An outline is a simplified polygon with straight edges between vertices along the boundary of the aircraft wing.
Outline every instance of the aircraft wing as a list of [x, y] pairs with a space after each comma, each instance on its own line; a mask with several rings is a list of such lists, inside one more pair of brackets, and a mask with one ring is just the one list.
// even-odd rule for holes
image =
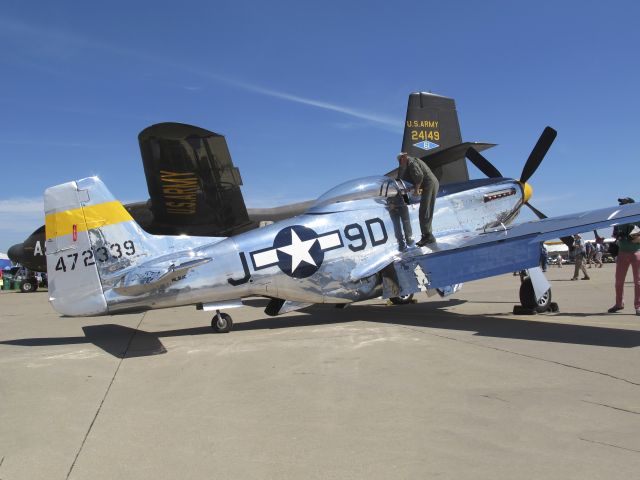
[[427, 253], [424, 249], [411, 249], [380, 265], [384, 280], [384, 297], [394, 297], [431, 289], [442, 288], [469, 281], [515, 271], [532, 268], [539, 265], [540, 243], [546, 240], [567, 236], [577, 233], [610, 227], [615, 225], [640, 222], [640, 204], [630, 204], [524, 223], [508, 227], [500, 227], [483, 232], [457, 232], [439, 239], [435, 249]]

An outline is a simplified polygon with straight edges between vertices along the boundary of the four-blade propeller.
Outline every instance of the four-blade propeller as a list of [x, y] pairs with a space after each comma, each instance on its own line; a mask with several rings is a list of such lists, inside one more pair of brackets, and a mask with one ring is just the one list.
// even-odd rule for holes
[[[558, 133], [552, 128], [547, 126], [542, 133], [524, 165], [519, 182], [525, 184], [538, 168], [556, 137]], [[472, 147], [466, 151], [466, 157], [482, 172], [490, 178], [500, 178], [502, 175], [497, 168], [493, 165], [481, 154]]]
[[[547, 126], [542, 133], [526, 161], [520, 176], [519, 182], [522, 186], [525, 193], [524, 200], [524, 204], [540, 219], [548, 218], [546, 215], [534, 207], [528, 202], [528, 198], [531, 194], [531, 189], [527, 182], [535, 172], [541, 163], [557, 135], [556, 130]], [[503, 177], [499, 170], [480, 153], [472, 147], [467, 150], [466, 155], [470, 162], [489, 178], [499, 178]], [[560, 239], [570, 248], [573, 246], [573, 237], [564, 237]]]

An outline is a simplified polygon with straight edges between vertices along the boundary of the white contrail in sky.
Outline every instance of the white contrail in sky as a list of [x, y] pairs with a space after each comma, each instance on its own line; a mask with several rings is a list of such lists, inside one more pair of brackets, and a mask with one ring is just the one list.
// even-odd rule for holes
[[64, 31], [47, 28], [35, 27], [15, 19], [6, 18], [0, 18], [0, 34], [10, 35], [12, 33], [19, 37], [29, 36], [36, 39], [43, 45], [50, 46], [46, 51], [52, 56], [64, 51], [68, 52], [68, 48], [55, 49], [57, 44], [67, 47], [72, 45], [79, 50], [88, 48], [100, 50], [113, 55], [124, 56], [184, 71], [234, 87], [262, 95], [304, 105], [335, 112], [351, 117], [370, 122], [387, 130], [391, 129], [395, 132], [402, 130], [402, 119], [359, 110], [348, 107], [268, 88], [174, 62], [158, 56], [94, 40]]
[[267, 88], [257, 85], [224, 77], [216, 74], [212, 74], [203, 71], [191, 70], [192, 72], [252, 92], [292, 102], [315, 107], [336, 112], [382, 125], [388, 127], [392, 127], [396, 130], [402, 130], [402, 120], [388, 116], [365, 112], [351, 108], [300, 96]]

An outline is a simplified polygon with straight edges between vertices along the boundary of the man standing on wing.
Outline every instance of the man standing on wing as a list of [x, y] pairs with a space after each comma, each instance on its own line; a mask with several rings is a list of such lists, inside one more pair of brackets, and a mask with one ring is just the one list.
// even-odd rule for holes
[[401, 152], [397, 157], [399, 163], [398, 178], [410, 182], [414, 185], [416, 195], [421, 195], [421, 199], [419, 211], [420, 226], [422, 235], [421, 240], [415, 244], [419, 247], [422, 247], [428, 244], [435, 243], [436, 240], [432, 233], [432, 221], [435, 202], [439, 186], [439, 182], [428, 166], [421, 160], [417, 158], [408, 156], [407, 152]]

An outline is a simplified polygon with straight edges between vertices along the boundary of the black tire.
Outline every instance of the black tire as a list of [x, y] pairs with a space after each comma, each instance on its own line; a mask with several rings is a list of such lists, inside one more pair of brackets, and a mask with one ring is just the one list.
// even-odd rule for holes
[[221, 313], [214, 316], [212, 320], [211, 325], [213, 329], [217, 333], [227, 333], [231, 330], [233, 326], [233, 322], [231, 316], [225, 313]]
[[548, 310], [550, 307], [552, 295], [551, 294], [551, 289], [547, 290], [540, 300], [536, 300], [536, 298], [532, 282], [530, 278], [526, 278], [521, 284], [519, 292], [520, 302], [523, 307], [534, 310], [538, 313], [542, 313]]
[[414, 294], [408, 294], [410, 295], [406, 295], [397, 297], [392, 297], [389, 299], [393, 305], [402, 305], [409, 304], [413, 303], [413, 300]]
[[22, 293], [29, 293], [34, 292], [38, 289], [36, 281], [28, 280], [23, 280], [20, 285], [20, 289]]

